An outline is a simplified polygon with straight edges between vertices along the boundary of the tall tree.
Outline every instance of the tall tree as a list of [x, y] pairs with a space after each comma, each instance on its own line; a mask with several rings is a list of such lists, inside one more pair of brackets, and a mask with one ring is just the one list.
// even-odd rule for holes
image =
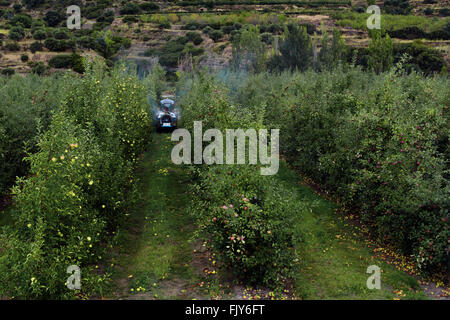
[[279, 44], [279, 50], [280, 54], [272, 57], [270, 64], [271, 69], [289, 69], [293, 70], [297, 69], [303, 71], [313, 64], [314, 53], [311, 38], [308, 34], [305, 27], [293, 24], [289, 24], [285, 29], [281, 40]]
[[368, 66], [373, 72], [379, 73], [387, 71], [392, 67], [393, 63], [393, 44], [391, 39], [387, 33], [385, 37], [381, 36], [380, 32], [376, 32], [371, 39], [369, 45], [369, 53]]

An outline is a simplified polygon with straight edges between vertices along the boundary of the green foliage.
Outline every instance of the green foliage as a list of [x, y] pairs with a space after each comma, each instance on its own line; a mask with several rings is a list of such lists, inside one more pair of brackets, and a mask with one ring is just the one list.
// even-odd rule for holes
[[450, 266], [447, 251], [449, 232], [448, 226], [449, 204], [448, 162], [449, 146], [448, 105], [449, 101], [448, 82], [446, 78], [424, 78], [413, 72], [408, 76], [398, 69], [378, 76], [355, 69], [345, 71], [340, 69], [332, 72], [272, 75], [263, 74], [249, 78], [245, 85], [239, 85], [238, 103], [257, 110], [263, 104], [265, 112], [265, 123], [268, 127], [281, 128], [280, 141], [281, 152], [290, 162], [323, 187], [333, 192], [344, 206], [361, 214], [363, 220], [372, 232], [381, 241], [388, 241], [407, 254], [412, 255], [421, 269], [431, 271], [438, 267], [448, 270]]
[[14, 77], [8, 80], [0, 79], [1, 88], [0, 93], [0, 131], [3, 131], [5, 135], [0, 143], [2, 152], [0, 156], [0, 195], [4, 195], [14, 183], [16, 176], [24, 176], [28, 171], [29, 163], [22, 161], [27, 152], [37, 152], [35, 138], [40, 130], [44, 131], [48, 128], [51, 112], [56, 109], [66, 85], [66, 81], [62, 81], [53, 77], [42, 79], [30, 75], [26, 77]]
[[20, 50], [20, 46], [19, 45], [16, 41], [11, 41], [13, 42], [9, 42], [6, 44], [6, 48], [10, 51], [15, 52], [13, 51], [18, 51]]
[[84, 72], [83, 59], [80, 55], [76, 54], [64, 54], [62, 55], [58, 55], [51, 58], [48, 63], [50, 67], [57, 68], [70, 68], [77, 72], [82, 73]]
[[32, 33], [32, 37], [36, 40], [45, 40], [47, 38], [47, 34], [45, 30], [41, 28], [36, 28], [38, 29], [34, 29]]
[[269, 45], [273, 43], [274, 39], [274, 35], [273, 37], [272, 33], [271, 33], [266, 32], [261, 34], [261, 41]]
[[37, 42], [33, 42], [30, 46], [30, 50], [33, 54], [34, 53], [38, 51], [42, 51], [43, 47], [42, 43], [35, 41]]
[[[99, 292], [105, 284], [106, 274], [95, 273], [93, 263], [98, 261], [105, 250], [100, 244], [108, 237], [108, 232], [115, 229], [133, 197], [133, 169], [139, 155], [147, 145], [151, 120], [145, 106], [147, 90], [135, 75], [129, 75], [123, 67], [114, 69], [109, 77], [97, 61], [95, 71], [89, 64], [86, 76], [81, 79], [71, 78], [59, 109], [52, 118], [49, 130], [39, 136], [38, 151], [27, 158], [31, 165], [31, 176], [25, 179], [19, 179], [18, 184], [14, 189], [15, 203], [13, 210], [14, 226], [5, 229], [0, 238], [5, 250], [0, 253], [0, 293], [11, 298], [29, 298], [49, 299], [74, 298]], [[66, 270], [69, 265], [78, 265], [82, 271], [82, 290], [68, 290], [66, 286], [67, 275]]]
[[20, 26], [13, 26], [9, 31], [8, 35], [9, 39], [17, 41], [22, 40], [25, 36], [25, 30]]
[[14, 26], [20, 25], [25, 28], [30, 28], [32, 24], [32, 18], [28, 15], [20, 14], [16, 14], [11, 21], [11, 24]]
[[51, 11], [47, 11], [44, 17], [44, 19], [49, 27], [55, 27], [61, 23], [64, 20], [65, 16], [61, 13], [57, 11], [55, 11], [49, 10]]
[[385, 0], [384, 3], [384, 9], [386, 13], [391, 14], [398, 14], [405, 15], [409, 14], [412, 10], [412, 8], [410, 4], [409, 5], [409, 0]]
[[376, 32], [371, 39], [369, 46], [369, 58], [368, 65], [369, 69], [378, 73], [388, 71], [392, 67], [393, 63], [393, 44], [391, 39], [388, 34], [384, 37], [381, 37], [380, 33]]
[[180, 59], [187, 55], [196, 56], [203, 54], [204, 50], [203, 48], [196, 48], [192, 43], [188, 43], [188, 37], [178, 37], [177, 39], [168, 41], [164, 46], [160, 52], [158, 53], [159, 57], [159, 61], [161, 65], [169, 67], [173, 67], [177, 66]]
[[15, 74], [15, 70], [12, 68], [4, 68], [0, 71], [1, 75], [7, 76], [11, 76]]
[[45, 3], [45, 0], [25, 0], [21, 1], [26, 5], [27, 8], [32, 9], [37, 8], [41, 6]]
[[58, 40], [54, 38], [47, 38], [44, 42], [44, 48], [45, 46], [48, 50], [58, 52], [64, 51], [69, 48], [68, 43], [66, 40]]
[[146, 12], [158, 11], [160, 8], [156, 3], [150, 2], [144, 2], [139, 5], [140, 9]]
[[34, 64], [33, 64], [31, 72], [34, 74], [40, 75], [44, 75], [44, 74], [47, 69], [47, 68], [43, 62], [38, 62]]
[[279, 54], [274, 55], [269, 62], [269, 68], [273, 70], [282, 70], [287, 69], [303, 71], [312, 65], [313, 57], [313, 47], [311, 39], [307, 32], [306, 27], [289, 24], [285, 29], [285, 30], [279, 44]]
[[120, 10], [120, 14], [125, 15], [127, 14], [132, 15], [137, 14], [141, 12], [141, 9], [138, 4], [131, 2], [127, 2]]
[[394, 55], [395, 61], [400, 61], [402, 56], [406, 54], [408, 58], [406, 67], [416, 69], [414, 70], [420, 71], [428, 75], [435, 73], [439, 73], [446, 64], [446, 63], [441, 53], [437, 50], [429, 47], [421, 41], [417, 40], [411, 43], [402, 43], [394, 45]]
[[[296, 213], [304, 209], [294, 195], [270, 176], [262, 176], [258, 167], [251, 165], [211, 165], [190, 167], [195, 182], [192, 187], [193, 198], [189, 211], [199, 227], [198, 236], [205, 240], [217, 259], [218, 266], [232, 271], [237, 279], [243, 279], [252, 284], [258, 283], [267, 286], [280, 288], [291, 273], [293, 260], [293, 245], [299, 238], [299, 234], [293, 234], [292, 221]], [[238, 128], [252, 128], [257, 129], [262, 128], [261, 119], [249, 110], [232, 106], [224, 88], [214, 83], [210, 76], [202, 74], [192, 82], [191, 78], [183, 78], [177, 91], [188, 92], [180, 102], [183, 113], [183, 126], [192, 132], [193, 121], [203, 119], [203, 129], [216, 128], [225, 133], [225, 129]]]
[[[433, 17], [410, 15], [401, 15], [381, 14], [381, 29], [382, 33], [404, 29], [415, 27], [426, 33], [429, 37], [433, 37], [434, 33], [444, 29], [445, 25], [450, 22], [448, 18], [439, 19]], [[371, 15], [364, 13], [360, 13], [344, 11], [336, 11], [331, 14], [331, 17], [336, 20], [336, 24], [340, 26], [348, 26], [360, 30], [367, 31], [367, 25], [366, 20]]]
[[203, 38], [202, 38], [200, 33], [196, 32], [188, 32], [186, 33], [186, 37], [189, 41], [193, 42], [194, 45], [198, 45], [202, 43], [203, 42]]
[[347, 48], [345, 42], [340, 33], [338, 29], [333, 29], [333, 37], [331, 42], [331, 46], [329, 46], [328, 34], [326, 30], [323, 32], [321, 42], [321, 48], [317, 58], [317, 68], [320, 70], [330, 70], [337, 67], [339, 63], [341, 63], [346, 60], [347, 52]]
[[217, 42], [221, 39], [223, 38], [224, 34], [221, 30], [212, 30], [212, 31], [208, 33], [209, 37], [215, 42]]

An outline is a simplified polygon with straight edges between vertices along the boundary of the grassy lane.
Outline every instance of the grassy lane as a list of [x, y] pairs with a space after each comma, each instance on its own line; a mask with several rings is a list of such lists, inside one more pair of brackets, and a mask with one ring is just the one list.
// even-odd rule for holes
[[[117, 236], [118, 242], [111, 261], [115, 266], [114, 280], [115, 286], [111, 298], [132, 299], [205, 299], [213, 298], [250, 299], [259, 297], [248, 292], [256, 292], [244, 284], [238, 285], [229, 281], [224, 273], [217, 275], [203, 274], [204, 267], [211, 268], [208, 254], [204, 252], [198, 242], [192, 243], [191, 239], [195, 228], [185, 209], [189, 202], [189, 197], [186, 191], [189, 182], [189, 178], [183, 168], [172, 164], [170, 155], [173, 144], [170, 140], [170, 134], [155, 134], [152, 148], [143, 159], [139, 174], [142, 197], [140, 204], [130, 215], [128, 224]], [[299, 212], [298, 223], [293, 227], [300, 230], [304, 235], [303, 241], [297, 245], [297, 261], [293, 285], [295, 298], [310, 299], [423, 299], [428, 297], [422, 292], [416, 279], [384, 262], [368, 241], [359, 233], [358, 228], [346, 222], [340, 215], [336, 214], [337, 205], [316, 194], [312, 189], [302, 184], [302, 177], [282, 163], [277, 178], [294, 190], [310, 209], [305, 212]], [[369, 290], [365, 284], [369, 276], [366, 272], [369, 265], [378, 265], [381, 269], [381, 290]]]
[[[294, 227], [300, 229], [304, 235], [304, 241], [297, 246], [298, 260], [296, 274], [294, 281], [294, 290], [298, 298], [309, 299], [426, 299], [426, 295], [422, 291], [416, 279], [402, 271], [397, 269], [383, 261], [378, 254], [374, 253], [368, 241], [361, 236], [361, 232], [354, 225], [347, 223], [336, 213], [337, 205], [314, 193], [312, 189], [302, 184], [304, 180], [295, 172], [282, 163], [277, 177], [288, 186], [297, 190], [299, 196], [309, 206], [308, 210], [299, 217], [298, 224]], [[367, 267], [371, 265], [376, 265], [381, 268], [381, 289], [369, 290], [365, 284], [370, 274], [366, 273]]]
[[111, 261], [115, 266], [116, 271], [114, 276], [115, 290], [114, 298], [131, 299], [184, 299], [199, 298], [191, 289], [196, 278], [195, 270], [191, 264], [193, 252], [193, 247], [190, 241], [194, 228], [193, 223], [185, 211], [189, 199], [186, 193], [187, 178], [182, 168], [173, 164], [170, 159], [172, 144], [170, 140], [170, 134], [155, 134], [151, 149], [143, 158], [139, 174], [142, 197], [140, 201], [140, 206], [130, 213], [128, 225], [117, 236], [119, 242], [118, 249]]

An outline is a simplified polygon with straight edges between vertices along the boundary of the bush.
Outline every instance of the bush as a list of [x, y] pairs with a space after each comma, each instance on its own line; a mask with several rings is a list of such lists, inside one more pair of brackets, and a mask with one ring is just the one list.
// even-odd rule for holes
[[385, 1], [384, 2], [384, 9], [386, 13], [391, 14], [398, 14], [405, 15], [409, 14], [412, 10], [412, 8], [408, 0], [387, 0]]
[[57, 40], [53, 38], [49, 38], [44, 41], [44, 47], [46, 47], [49, 51], [53, 51], [58, 52], [64, 51], [69, 48], [68, 45], [68, 43], [64, 40]]
[[156, 3], [150, 2], [144, 2], [139, 5], [140, 9], [146, 12], [158, 11], [160, 8]]
[[223, 26], [221, 29], [221, 31], [225, 34], [229, 34], [234, 30], [236, 29], [232, 26]]
[[128, 2], [130, 3], [126, 3], [120, 10], [120, 14], [124, 15], [129, 14], [129, 15], [133, 15], [137, 14], [141, 12], [141, 10], [138, 4]]
[[32, 73], [35, 74], [39, 75], [43, 75], [47, 69], [47, 68], [43, 62], [36, 62], [38, 63], [34, 64], [31, 70]]
[[185, 30], [196, 30], [201, 29], [202, 26], [203, 25], [197, 22], [190, 22], [183, 26], [184, 31]]
[[428, 8], [425, 9], [424, 12], [425, 15], [432, 15], [434, 11], [433, 8], [428, 7]]
[[9, 192], [9, 188], [14, 184], [16, 177], [21, 177], [28, 173], [29, 167], [29, 163], [23, 160], [27, 152], [33, 153], [37, 151], [36, 138], [39, 130], [43, 131], [47, 130], [49, 123], [51, 114], [60, 102], [59, 98], [65, 89], [65, 81], [59, 80], [52, 77], [39, 79], [33, 76], [25, 77], [14, 77], [8, 80], [0, 79], [0, 85], [2, 89], [0, 93], [0, 133], [3, 132], [4, 134], [0, 143], [0, 196], [3, 196]]
[[175, 67], [178, 63], [179, 58], [181, 57], [181, 53], [184, 49], [184, 45], [175, 40], [171, 40], [167, 42], [166, 42], [160, 54], [159, 61], [161, 65], [166, 66]]
[[32, 33], [32, 37], [36, 40], [45, 40], [47, 38], [47, 34], [44, 29], [38, 28], [40, 29], [35, 29]]
[[266, 33], [261, 34], [261, 41], [262, 41], [267, 44], [272, 44], [273, 40], [274, 40], [274, 36], [270, 33], [266, 32]]
[[30, 46], [30, 50], [33, 54], [38, 51], [42, 51], [43, 47], [42, 43], [38, 42], [33, 42]]
[[408, 63], [415, 66], [416, 70], [420, 71], [428, 75], [435, 73], [439, 73], [446, 64], [446, 63], [441, 53], [437, 50], [429, 47], [423, 43], [417, 40], [411, 43], [398, 44], [394, 46], [394, 57], [396, 62], [400, 61], [403, 55], [407, 54], [409, 58]]
[[207, 35], [214, 29], [209, 26], [207, 26], [202, 29], [202, 33]]
[[78, 46], [82, 48], [86, 48], [95, 49], [96, 47], [96, 43], [95, 39], [89, 36], [82, 36], [76, 40]]
[[71, 55], [65, 54], [67, 55], [60, 55], [52, 57], [49, 61], [49, 66], [55, 68], [70, 68], [77, 72], [82, 73], [84, 72], [83, 62], [83, 58], [80, 55], [76, 54], [69, 54]]
[[170, 29], [171, 27], [171, 26], [170, 22], [166, 21], [167, 22], [162, 22], [158, 25], [159, 29]]
[[25, 53], [21, 55], [21, 61], [23, 62], [27, 62], [29, 60], [29, 56]]
[[203, 38], [202, 38], [200, 33], [196, 32], [187, 32], [186, 34], [186, 38], [190, 41], [194, 43], [194, 45], [198, 45], [202, 43], [203, 42]]
[[11, 76], [15, 74], [15, 70], [12, 68], [4, 68], [1, 70], [1, 74], [5, 76]]
[[56, 27], [58, 25], [65, 19], [65, 15], [64, 15], [57, 11], [54, 11], [50, 10], [49, 12], [48, 10], [44, 17], [44, 21], [46, 22], [48, 26], [52, 27]]
[[8, 42], [6, 45], [7, 50], [8, 50], [12, 52], [19, 51], [21, 49], [19, 45], [16, 41], [12, 41], [14, 42]]
[[32, 19], [30, 16], [22, 14], [16, 14], [11, 21], [12, 26], [16, 26], [20, 25], [25, 28], [30, 28], [32, 24]]
[[439, 15], [447, 17], [448, 16], [450, 16], [450, 9], [448, 8], [442, 8], [438, 10], [439, 14]]
[[22, 26], [15, 26], [10, 29], [8, 35], [9, 39], [13, 40], [18, 41], [22, 40], [25, 36], [25, 32]]
[[125, 23], [135, 23], [139, 21], [135, 16], [126, 16], [122, 18], [122, 21]]
[[54, 32], [54, 38], [59, 40], [68, 39], [70, 38], [68, 34], [67, 34], [65, 30], [59, 29]]

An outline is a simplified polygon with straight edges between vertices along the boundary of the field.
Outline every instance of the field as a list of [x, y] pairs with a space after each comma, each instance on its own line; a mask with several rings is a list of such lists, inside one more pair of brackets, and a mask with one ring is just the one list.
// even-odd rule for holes
[[[164, 2], [103, 0], [82, 2], [82, 30], [67, 30], [62, 3], [51, 6], [49, 1], [4, 1], [0, 5], [0, 299], [118, 300], [449, 300], [449, 283], [449, 109], [448, 48], [450, 24], [445, 2], [375, 1], [382, 9], [381, 30], [367, 30], [366, 1], [184, 1]], [[175, 119], [174, 110], [166, 113], [157, 102], [171, 96], [180, 112], [176, 131], [156, 129], [165, 114]], [[230, 129], [238, 136], [229, 139]]]

